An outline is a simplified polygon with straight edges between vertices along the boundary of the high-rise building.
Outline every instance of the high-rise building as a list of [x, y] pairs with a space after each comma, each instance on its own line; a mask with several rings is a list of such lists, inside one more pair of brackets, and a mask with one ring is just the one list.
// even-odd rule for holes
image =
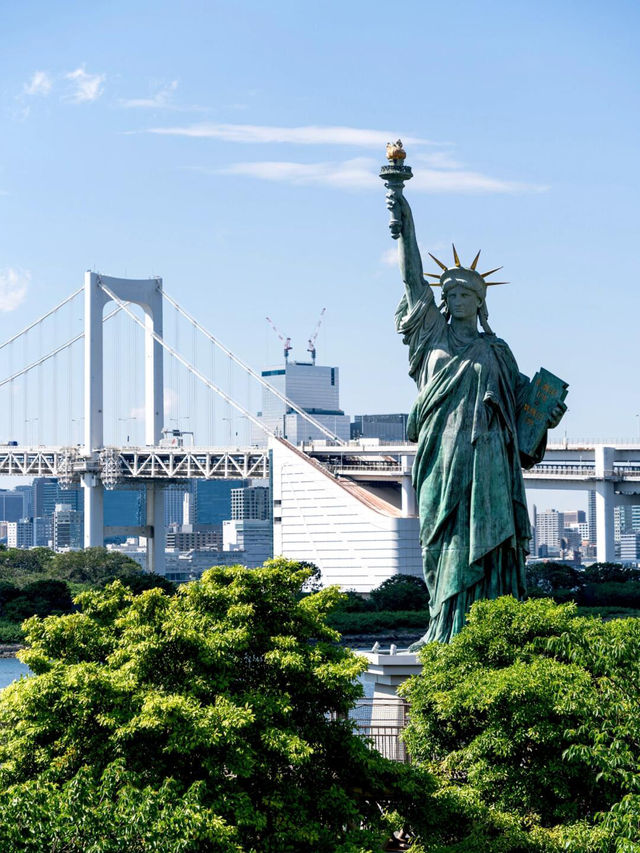
[[24, 498], [24, 518], [31, 518], [33, 515], [33, 488], [31, 484], [27, 485], [19, 485], [15, 487], [14, 491], [22, 494]]
[[[350, 440], [350, 419], [339, 406], [339, 368], [320, 366], [313, 363], [293, 362], [286, 361], [285, 366], [262, 371], [262, 377], [272, 386], [339, 438], [346, 441]], [[299, 444], [304, 441], [323, 439], [327, 436], [269, 391], [263, 388], [262, 401], [262, 411], [258, 413], [258, 417], [269, 431], [286, 438], [293, 444]], [[266, 444], [266, 435], [255, 426], [252, 430], [252, 443], [262, 445]]]
[[166, 548], [171, 549], [176, 549], [181, 552], [197, 550], [212, 550], [221, 549], [223, 544], [223, 536], [219, 526], [197, 525], [187, 523], [182, 525], [174, 524], [168, 526], [166, 534]]
[[586, 515], [585, 511], [581, 510], [575, 510], [573, 511], [565, 511], [563, 514], [565, 527], [572, 527], [577, 525], [581, 523], [586, 523]]
[[587, 520], [589, 532], [588, 540], [592, 544], [596, 545], [596, 494], [594, 490], [588, 490], [588, 497]]
[[269, 520], [271, 516], [271, 503], [270, 488], [261, 486], [248, 486], [231, 490], [231, 520]]
[[194, 523], [201, 525], [219, 525], [221, 530], [222, 521], [231, 518], [231, 495], [233, 490], [249, 485], [247, 480], [203, 480], [199, 479], [190, 481], [193, 485], [193, 505]]
[[52, 547], [53, 543], [53, 517], [35, 517], [31, 519], [33, 530], [33, 547]]
[[620, 543], [620, 560], [624, 563], [636, 563], [640, 558], [640, 534], [633, 532], [621, 534]]
[[61, 502], [57, 501], [58, 489], [58, 481], [54, 478], [36, 477], [32, 483], [32, 497], [33, 515], [39, 517], [52, 516], [55, 509], [55, 504]]
[[614, 508], [614, 542], [620, 542], [623, 535], [633, 532], [633, 524], [632, 507], [629, 505], [616, 505]]
[[163, 489], [164, 499], [165, 515], [164, 519], [166, 527], [173, 524], [182, 524], [183, 518], [183, 506], [185, 493], [191, 488], [192, 480], [188, 485], [184, 484], [171, 484]]
[[376, 414], [372, 415], [356, 415], [351, 425], [351, 439], [366, 438], [378, 438], [385, 443], [401, 442], [406, 440], [406, 431], [408, 418], [408, 414]]
[[144, 488], [128, 489], [104, 490], [104, 527], [116, 527], [141, 526], [145, 524], [146, 506], [146, 493]]
[[29, 519], [20, 519], [22, 520], [11, 522], [7, 522], [7, 547], [12, 548], [27, 549], [33, 547], [33, 522]]
[[239, 555], [238, 562], [249, 568], [256, 568], [262, 565], [265, 561], [273, 556], [273, 528], [270, 520], [246, 520], [225, 520], [223, 524], [223, 550], [228, 551], [236, 551], [243, 552]]
[[72, 508], [71, 504], [56, 504], [53, 515], [53, 548], [57, 551], [65, 549], [81, 549], [83, 546], [83, 513]]
[[564, 514], [554, 509], [550, 509], [542, 512], [536, 511], [536, 543], [539, 554], [543, 545], [547, 554], [560, 551], [561, 545], [562, 534], [564, 530]]
[[0, 490], [0, 520], [10, 522], [16, 522], [25, 517], [24, 497], [23, 493], [10, 490]]
[[84, 506], [82, 489], [77, 484], [68, 489], [63, 489], [56, 478], [35, 477], [32, 484], [32, 513], [34, 517], [52, 517], [55, 510], [56, 504], [65, 504], [77, 511], [82, 511]]

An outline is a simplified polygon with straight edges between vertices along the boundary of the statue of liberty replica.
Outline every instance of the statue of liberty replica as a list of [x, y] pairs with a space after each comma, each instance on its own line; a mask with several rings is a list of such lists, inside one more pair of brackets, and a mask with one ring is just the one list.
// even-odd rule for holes
[[[522, 471], [542, 459], [546, 446], [547, 430], [557, 425], [564, 413], [567, 384], [542, 368], [532, 382], [520, 372], [508, 344], [494, 334], [489, 325], [486, 298], [487, 286], [505, 283], [486, 281], [500, 267], [480, 274], [477, 269], [479, 252], [468, 267], [462, 266], [454, 245], [452, 267], [429, 255], [439, 267], [433, 285], [426, 282], [410, 207], [403, 194], [404, 182], [412, 177], [411, 169], [404, 164], [405, 154], [400, 141], [387, 146], [388, 165], [382, 168], [380, 176], [385, 182], [392, 237], [398, 240], [400, 268], [405, 290], [395, 315], [397, 329], [409, 349], [409, 372], [419, 391], [408, 420], [408, 439], [418, 443], [412, 476], [418, 505], [424, 576], [430, 596], [430, 621], [426, 635], [409, 649], [415, 651], [430, 641], [447, 642], [462, 629], [472, 603], [509, 594], [521, 600], [525, 591], [525, 560], [531, 535]], [[440, 287], [441, 299], [436, 303], [432, 287]]]

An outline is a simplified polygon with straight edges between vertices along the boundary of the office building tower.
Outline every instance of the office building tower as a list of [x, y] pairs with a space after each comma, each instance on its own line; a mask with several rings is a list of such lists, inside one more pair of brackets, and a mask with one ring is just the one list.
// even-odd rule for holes
[[104, 527], [117, 527], [140, 526], [144, 525], [146, 521], [146, 493], [144, 488], [129, 489], [120, 488], [111, 490], [104, 490]]
[[261, 486], [248, 486], [231, 490], [231, 520], [269, 520], [271, 516], [271, 507], [270, 488]]
[[83, 546], [83, 513], [76, 510], [69, 504], [56, 504], [54, 509], [53, 518], [53, 548], [57, 551], [71, 549], [81, 549]]
[[33, 547], [47, 547], [51, 548], [53, 545], [53, 521], [52, 517], [35, 517], [31, 519], [33, 532]]
[[402, 442], [406, 440], [407, 414], [375, 414], [371, 415], [356, 415], [351, 425], [351, 438], [355, 440], [362, 438], [379, 438], [382, 443], [389, 443]]
[[640, 534], [635, 532], [621, 534], [620, 541], [620, 559], [622, 563], [637, 563], [640, 558]]
[[620, 542], [623, 535], [633, 532], [633, 524], [632, 507], [629, 505], [618, 505], [614, 507], [614, 542]]
[[564, 514], [554, 509], [550, 509], [545, 511], [536, 513], [536, 539], [538, 554], [543, 547], [546, 554], [559, 553], [562, 544], [561, 541], [564, 528]]
[[29, 518], [33, 517], [33, 488], [32, 483], [28, 485], [19, 485], [15, 487], [14, 492], [23, 494], [24, 502], [24, 518]]
[[193, 485], [193, 509], [194, 523], [198, 525], [217, 525], [221, 528], [223, 521], [231, 518], [231, 495], [233, 490], [249, 485], [247, 480], [203, 480], [199, 479], [191, 481]]
[[40, 517], [53, 516], [56, 504], [61, 502], [57, 500], [58, 494], [58, 481], [54, 478], [37, 477], [33, 480], [32, 487], [32, 497], [33, 515]]
[[12, 548], [27, 549], [33, 547], [33, 522], [29, 519], [24, 519], [17, 521], [7, 522], [7, 547]]
[[0, 520], [10, 522], [16, 522], [25, 517], [24, 504], [24, 496], [22, 492], [6, 490], [0, 490]]
[[581, 510], [576, 510], [572, 511], [566, 511], [563, 513], [564, 523], [565, 527], [572, 527], [577, 525], [581, 523], [586, 523], [586, 515], [585, 511]]
[[255, 568], [262, 566], [265, 561], [273, 556], [273, 528], [270, 520], [246, 520], [224, 520], [223, 525], [223, 547], [224, 551], [238, 552], [238, 563], [250, 568]]
[[[272, 386], [339, 438], [346, 441], [350, 439], [350, 419], [339, 406], [339, 369], [335, 367], [326, 367], [308, 363], [286, 361], [283, 367], [262, 371], [262, 377]], [[319, 439], [327, 439], [326, 435], [274, 395], [263, 388], [262, 399], [262, 411], [258, 413], [258, 418], [270, 432], [286, 438], [293, 444]], [[252, 430], [252, 444], [266, 445], [266, 435], [255, 426]]]
[[56, 504], [64, 504], [70, 506], [74, 511], [83, 512], [84, 503], [81, 486], [75, 485], [68, 489], [63, 489], [56, 478], [35, 477], [32, 484], [32, 513], [34, 517], [52, 517], [55, 510]]
[[588, 490], [587, 522], [589, 527], [589, 543], [596, 545], [596, 494], [594, 490]]
[[189, 484], [171, 484], [163, 489], [165, 513], [165, 527], [174, 524], [181, 524], [183, 519], [183, 511], [184, 495], [191, 487], [192, 480]]

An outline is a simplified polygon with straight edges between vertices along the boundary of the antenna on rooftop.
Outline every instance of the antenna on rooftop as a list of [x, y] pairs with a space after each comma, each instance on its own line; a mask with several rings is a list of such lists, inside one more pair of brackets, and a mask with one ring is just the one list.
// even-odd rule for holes
[[308, 344], [307, 351], [311, 353], [312, 362], [315, 366], [316, 356], [316, 348], [315, 344], [318, 334], [320, 328], [322, 323], [326, 308], [323, 308], [322, 310], [314, 331], [308, 340]]
[[289, 353], [292, 349], [291, 338], [282, 334], [278, 329], [270, 318], [266, 317], [267, 322], [269, 323], [280, 339], [283, 343], [284, 347], [284, 354], [285, 364], [288, 360]]

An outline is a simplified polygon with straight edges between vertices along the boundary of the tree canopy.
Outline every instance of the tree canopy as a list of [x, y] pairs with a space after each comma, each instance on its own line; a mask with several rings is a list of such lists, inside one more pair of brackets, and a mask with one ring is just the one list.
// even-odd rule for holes
[[[580, 853], [620, 853], [640, 850], [640, 715], [640, 620], [632, 619], [609, 621], [578, 617], [574, 604], [558, 606], [549, 600], [535, 599], [520, 603], [509, 597], [474, 604], [466, 627], [449, 645], [431, 643], [422, 650], [423, 672], [401, 688], [411, 704], [411, 719], [406, 740], [413, 759], [436, 770], [444, 786], [445, 798], [467, 808], [467, 815], [475, 814], [476, 827], [461, 819], [456, 833], [449, 824], [447, 846], [428, 848], [442, 850], [571, 850]], [[457, 846], [469, 831], [477, 833], [489, 814], [494, 822], [500, 813], [526, 833], [514, 848], [485, 838], [482, 846]]]
[[379, 802], [389, 798], [409, 804], [427, 791], [425, 779], [377, 756], [352, 730], [347, 714], [360, 689], [355, 679], [365, 666], [362, 659], [337, 644], [338, 635], [324, 621], [341, 594], [334, 588], [299, 596], [309, 572], [279, 558], [258, 569], [214, 568], [170, 597], [157, 588], [135, 595], [120, 582], [77, 596], [78, 612], [26, 622], [28, 648], [20, 655], [37, 676], [16, 683], [0, 694], [0, 849], [16, 851], [193, 851], [315, 851], [360, 851], [379, 848], [385, 832]]

